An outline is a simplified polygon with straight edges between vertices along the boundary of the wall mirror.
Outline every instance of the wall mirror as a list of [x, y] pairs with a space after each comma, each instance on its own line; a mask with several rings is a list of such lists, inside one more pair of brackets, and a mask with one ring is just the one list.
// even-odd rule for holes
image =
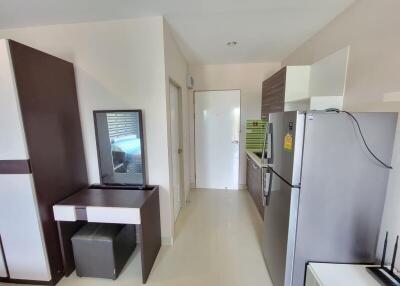
[[141, 110], [120, 110], [112, 111], [109, 110], [105, 111], [94, 111], [94, 117], [96, 136], [99, 164], [101, 183], [113, 185], [145, 185], [144, 145], [143, 140], [142, 115]]

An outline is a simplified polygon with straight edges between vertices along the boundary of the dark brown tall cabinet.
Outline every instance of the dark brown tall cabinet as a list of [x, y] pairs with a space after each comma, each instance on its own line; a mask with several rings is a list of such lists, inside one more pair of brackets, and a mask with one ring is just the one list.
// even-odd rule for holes
[[10, 40], [0, 40], [0, 217], [0, 239], [1, 244], [0, 261], [0, 282], [27, 282], [31, 281], [49, 284], [56, 284], [64, 273], [57, 226], [53, 216], [52, 206], [57, 202], [88, 186], [85, 159], [75, 80], [74, 68], [71, 63]]
[[267, 120], [270, 113], [276, 112], [280, 112], [284, 111], [285, 101], [285, 96], [286, 74], [286, 66], [279, 71], [263, 82], [262, 87], [262, 101], [261, 114], [261, 118]]
[[[262, 119], [268, 119], [269, 114], [273, 112], [279, 112], [284, 110], [285, 102], [286, 71], [286, 67], [285, 67], [264, 81], [262, 85], [262, 104], [261, 111]], [[262, 187], [262, 171], [260, 166], [249, 154], [247, 157], [247, 174], [246, 178], [247, 188], [256, 206], [262, 218], [264, 213]]]
[[264, 81], [262, 87], [262, 104], [261, 111], [262, 119], [268, 119], [270, 113], [286, 111], [301, 110], [308, 110], [310, 106], [310, 95], [309, 91], [310, 79], [310, 66], [286, 66]]
[[[268, 120], [270, 113], [294, 110], [307, 110], [309, 105], [309, 90], [310, 66], [285, 66], [262, 83], [262, 97], [261, 116], [263, 120]], [[262, 171], [260, 165], [259, 159], [257, 160], [248, 154], [247, 159], [247, 188], [260, 214], [263, 216], [264, 209], [263, 205], [262, 182]], [[251, 152], [253, 150], [247, 150]]]

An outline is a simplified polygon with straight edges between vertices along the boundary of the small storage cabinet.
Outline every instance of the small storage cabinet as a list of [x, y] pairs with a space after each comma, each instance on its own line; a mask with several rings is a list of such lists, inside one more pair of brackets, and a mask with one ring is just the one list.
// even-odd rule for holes
[[264, 216], [264, 212], [262, 192], [262, 171], [261, 167], [252, 160], [250, 156], [247, 156], [247, 174], [246, 178], [247, 182], [247, 188], [262, 218]]
[[262, 85], [262, 97], [261, 118], [267, 120], [268, 120], [270, 113], [297, 110], [308, 110], [310, 102], [309, 88], [310, 76], [310, 66], [286, 66], [264, 81]]
[[136, 246], [136, 234], [135, 225], [110, 224], [94, 223], [88, 223], [79, 230], [71, 239], [72, 243], [77, 277], [87, 277], [106, 278], [116, 280], [135, 248]]

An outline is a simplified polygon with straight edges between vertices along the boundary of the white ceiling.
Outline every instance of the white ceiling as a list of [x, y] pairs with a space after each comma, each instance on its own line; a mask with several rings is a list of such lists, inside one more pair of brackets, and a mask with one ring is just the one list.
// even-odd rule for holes
[[[284, 58], [348, 7], [355, 0], [0, 0], [0, 28], [6, 28], [84, 22], [163, 15], [171, 27], [184, 55], [190, 63], [212, 64], [223, 63], [257, 62], [280, 61]], [[237, 41], [238, 45], [234, 47], [226, 47], [227, 41]]]

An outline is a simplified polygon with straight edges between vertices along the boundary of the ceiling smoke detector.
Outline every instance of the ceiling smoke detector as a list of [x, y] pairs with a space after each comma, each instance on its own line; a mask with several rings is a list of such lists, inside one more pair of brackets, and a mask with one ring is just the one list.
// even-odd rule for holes
[[228, 41], [226, 45], [229, 47], [233, 47], [237, 46], [238, 42], [236, 41], [229, 41], [229, 43]]

